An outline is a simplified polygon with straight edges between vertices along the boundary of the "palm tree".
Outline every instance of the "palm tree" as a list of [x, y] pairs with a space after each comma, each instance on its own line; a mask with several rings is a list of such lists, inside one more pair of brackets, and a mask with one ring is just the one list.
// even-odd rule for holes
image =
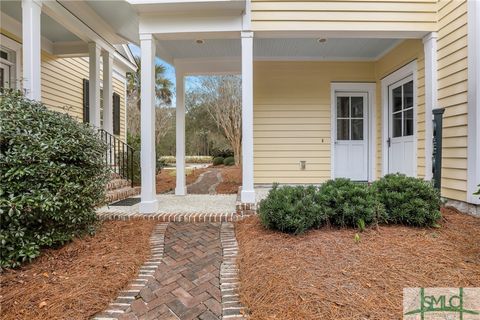
[[[171, 90], [173, 84], [170, 80], [166, 79], [164, 75], [166, 70], [164, 65], [156, 64], [155, 67], [155, 90], [156, 98], [159, 104], [170, 105], [172, 101], [172, 96], [173, 94]], [[138, 67], [136, 71], [128, 74], [128, 79], [127, 92], [129, 97], [133, 97], [137, 100], [136, 103], [139, 110], [140, 110], [141, 78], [141, 61], [140, 57], [136, 56], [134, 58], [136, 63]]]

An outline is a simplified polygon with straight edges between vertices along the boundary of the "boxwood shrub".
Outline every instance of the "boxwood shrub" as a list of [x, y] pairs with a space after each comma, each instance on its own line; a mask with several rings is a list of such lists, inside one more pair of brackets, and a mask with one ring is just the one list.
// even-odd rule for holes
[[320, 205], [320, 209], [323, 215], [327, 215], [329, 224], [333, 226], [344, 227], [357, 227], [359, 223], [367, 225], [374, 223], [385, 222], [385, 209], [383, 205], [376, 196], [375, 192], [366, 184], [353, 182], [348, 179], [339, 178], [334, 180], [330, 180], [321, 185], [317, 194], [317, 201]]
[[1, 178], [0, 191], [0, 248], [1, 254], [0, 267], [14, 267], [39, 255], [41, 248], [59, 245], [86, 231], [91, 231], [96, 218], [94, 207], [104, 202], [105, 186], [109, 173], [102, 159], [107, 147], [98, 137], [96, 130], [77, 121], [68, 115], [50, 111], [43, 105], [23, 98], [19, 92], [4, 92], [0, 97], [0, 174]]
[[402, 174], [389, 174], [374, 182], [372, 187], [382, 203], [383, 203], [386, 209], [388, 223], [395, 223], [416, 226], [433, 226], [441, 217], [440, 208], [441, 204], [441, 200], [439, 191], [433, 187], [432, 183], [419, 178], [409, 177]]
[[228, 157], [224, 159], [223, 164], [227, 166], [231, 166], [235, 164], [235, 160], [234, 157]]
[[306, 187], [300, 186], [289, 186], [279, 187], [275, 184], [266, 198], [259, 202], [259, 216], [261, 221], [264, 226], [270, 229], [274, 229], [288, 233], [300, 234], [318, 224], [318, 220], [322, 218], [322, 213], [316, 199], [315, 195], [317, 191], [317, 187], [311, 186]]
[[215, 166], [222, 165], [224, 162], [224, 158], [222, 157], [215, 157], [213, 160], [213, 165]]

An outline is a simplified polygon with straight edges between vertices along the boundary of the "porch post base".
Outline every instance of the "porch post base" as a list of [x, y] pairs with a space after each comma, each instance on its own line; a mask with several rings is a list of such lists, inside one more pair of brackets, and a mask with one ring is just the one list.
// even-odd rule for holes
[[181, 188], [183, 187], [179, 187], [175, 188], [175, 195], [178, 196], [183, 196], [187, 195], [187, 188], [185, 187]]
[[255, 191], [253, 190], [243, 190], [242, 188], [241, 195], [241, 202], [244, 203], [254, 203], [256, 202]]
[[152, 214], [157, 212], [159, 208], [159, 204], [158, 200], [154, 200], [150, 201], [142, 201], [139, 206], [139, 212], [145, 214]]

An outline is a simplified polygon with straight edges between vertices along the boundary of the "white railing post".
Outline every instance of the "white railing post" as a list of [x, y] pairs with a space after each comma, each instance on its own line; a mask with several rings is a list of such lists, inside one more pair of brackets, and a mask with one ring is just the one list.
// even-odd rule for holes
[[255, 203], [254, 179], [253, 164], [254, 159], [253, 156], [253, 32], [242, 32], [241, 35], [242, 57], [242, 180], [241, 203]]
[[139, 209], [141, 213], [155, 213], [158, 209], [158, 202], [156, 198], [156, 161], [155, 138], [155, 40], [152, 34], [140, 34], [141, 58], [141, 66], [142, 70], [141, 75], [141, 201]]
[[101, 127], [100, 126], [100, 57], [101, 49], [99, 45], [93, 42], [88, 44], [89, 50], [89, 109], [89, 123], [97, 128]]
[[23, 87], [27, 98], [38, 101], [41, 101], [41, 24], [41, 10], [42, 4], [40, 1], [32, 0], [22, 0], [22, 20], [23, 54]]
[[187, 194], [185, 176], [185, 103], [184, 80], [184, 74], [180, 71], [176, 69], [176, 182], [175, 195], [183, 196]]

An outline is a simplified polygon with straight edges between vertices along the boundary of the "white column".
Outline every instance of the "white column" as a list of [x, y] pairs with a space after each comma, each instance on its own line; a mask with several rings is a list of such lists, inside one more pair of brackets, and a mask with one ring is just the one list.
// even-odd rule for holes
[[100, 128], [100, 57], [101, 49], [99, 45], [93, 42], [88, 44], [89, 50], [89, 123], [98, 128]]
[[176, 69], [176, 183], [175, 194], [181, 196], [186, 195], [187, 192], [186, 188], [185, 173], [185, 103], [184, 80], [184, 74]]
[[41, 16], [41, 9], [42, 5], [40, 1], [32, 0], [22, 0], [22, 26], [23, 48], [23, 87], [27, 98], [34, 100], [41, 101], [41, 26], [40, 22]]
[[155, 139], [155, 42], [152, 34], [140, 34], [141, 60], [141, 65], [142, 69], [141, 76], [141, 201], [139, 209], [141, 213], [155, 213], [158, 209], [158, 202], [156, 199], [156, 162]]
[[241, 203], [255, 203], [255, 196], [253, 174], [253, 89], [253, 32], [241, 32], [242, 56], [242, 180]]
[[432, 140], [433, 136], [432, 110], [437, 107], [437, 32], [431, 32], [423, 38], [425, 62], [425, 141], [425, 180], [432, 180], [432, 162], [433, 144]]
[[112, 99], [113, 91], [112, 83], [113, 61], [113, 55], [107, 51], [102, 52], [103, 72], [103, 129], [109, 133], [113, 134], [113, 98]]

